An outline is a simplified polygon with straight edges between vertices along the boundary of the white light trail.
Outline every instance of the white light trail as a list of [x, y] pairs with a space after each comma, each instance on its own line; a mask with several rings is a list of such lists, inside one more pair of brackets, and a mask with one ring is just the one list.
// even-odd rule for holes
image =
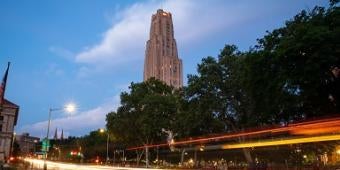
[[[91, 170], [153, 170], [149, 168], [148, 169], [144, 168], [140, 168], [124, 167], [117, 167], [98, 165], [83, 165], [67, 163], [55, 162], [50, 161], [46, 161], [48, 169], [49, 170]], [[32, 163], [35, 168], [43, 169], [44, 164], [44, 160], [34, 159], [26, 158], [24, 159], [27, 163], [28, 162]]]

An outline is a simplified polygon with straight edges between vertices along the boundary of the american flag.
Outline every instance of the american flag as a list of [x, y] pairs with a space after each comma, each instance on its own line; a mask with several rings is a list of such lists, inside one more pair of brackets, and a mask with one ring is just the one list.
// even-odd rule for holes
[[1, 107], [4, 101], [4, 98], [6, 86], [8, 74], [10, 63], [9, 61], [8, 64], [8, 65], [2, 81], [1, 83], [0, 90], [0, 105]]

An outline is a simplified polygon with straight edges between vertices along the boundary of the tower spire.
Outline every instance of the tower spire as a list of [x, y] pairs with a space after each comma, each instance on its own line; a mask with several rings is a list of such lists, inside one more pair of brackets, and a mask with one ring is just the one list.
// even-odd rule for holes
[[64, 139], [63, 130], [62, 128], [61, 137], [60, 139], [63, 140]]
[[2, 108], [2, 104], [4, 103], [5, 96], [4, 98], [5, 94], [6, 86], [7, 82], [8, 72], [9, 72], [10, 62], [8, 62], [6, 71], [5, 72], [4, 76], [0, 85], [0, 105]]
[[58, 139], [57, 132], [57, 128], [55, 129], [54, 140], [57, 140]]

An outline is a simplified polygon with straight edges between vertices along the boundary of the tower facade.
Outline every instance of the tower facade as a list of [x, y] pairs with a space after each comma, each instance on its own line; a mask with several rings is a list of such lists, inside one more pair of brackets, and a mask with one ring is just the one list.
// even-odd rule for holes
[[171, 13], [163, 11], [162, 9], [158, 9], [156, 14], [152, 14], [152, 18], [150, 32], [150, 39], [147, 41], [146, 46], [144, 66], [144, 81], [148, 80], [149, 78], [154, 77], [166, 83], [167, 84], [176, 88], [179, 88], [183, 86], [182, 69], [182, 60], [178, 56], [176, 41], [174, 37], [174, 32]]

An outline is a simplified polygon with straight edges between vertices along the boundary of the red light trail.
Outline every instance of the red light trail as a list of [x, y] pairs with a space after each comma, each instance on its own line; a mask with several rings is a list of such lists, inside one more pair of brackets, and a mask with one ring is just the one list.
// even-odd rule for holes
[[[311, 135], [322, 134], [327, 133], [340, 132], [340, 117], [335, 117], [337, 118], [332, 118], [316, 120], [297, 123], [294, 123], [287, 126], [277, 127], [268, 129], [253, 131], [233, 133], [231, 134], [224, 134], [219, 136], [207, 137], [178, 141], [171, 144], [172, 146], [188, 144], [193, 144], [197, 143], [200, 144], [209, 142], [222, 140], [235, 138], [242, 137], [249, 137], [258, 135], [269, 134], [275, 134], [280, 133], [287, 132], [294, 135]], [[165, 147], [170, 145], [167, 143], [162, 143], [160, 144], [154, 144], [135, 147], [129, 148], [126, 150], [134, 150], [143, 149], [147, 147], [149, 148], [158, 147]]]

